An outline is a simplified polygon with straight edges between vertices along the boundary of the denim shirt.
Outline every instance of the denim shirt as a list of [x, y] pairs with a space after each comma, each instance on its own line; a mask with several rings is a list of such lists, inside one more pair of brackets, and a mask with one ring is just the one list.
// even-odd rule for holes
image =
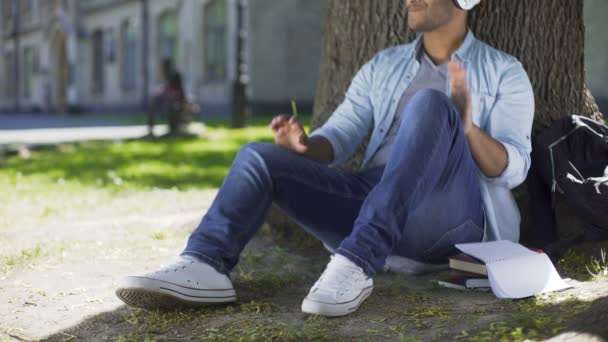
[[[519, 241], [520, 228], [520, 212], [510, 190], [524, 182], [530, 166], [531, 132], [535, 106], [532, 86], [522, 64], [515, 58], [480, 41], [469, 31], [463, 43], [450, 59], [461, 62], [467, 71], [467, 81], [471, 95], [473, 123], [492, 137], [503, 144], [508, 154], [508, 165], [499, 177], [488, 177], [480, 172], [480, 182], [485, 214], [484, 241], [501, 240]], [[361, 168], [365, 169], [385, 138], [394, 119], [400, 96], [410, 84], [420, 66], [415, 54], [422, 46], [421, 34], [413, 43], [389, 48], [378, 53], [358, 71], [351, 83], [342, 102], [324, 125], [313, 132], [310, 137], [321, 136], [327, 139], [333, 148], [334, 159], [329, 166], [337, 166], [347, 161], [354, 153], [371, 131], [371, 136]]]

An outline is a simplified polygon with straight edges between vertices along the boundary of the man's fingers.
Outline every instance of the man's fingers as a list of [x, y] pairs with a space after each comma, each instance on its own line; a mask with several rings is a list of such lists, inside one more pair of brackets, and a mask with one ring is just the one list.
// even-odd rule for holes
[[283, 125], [287, 120], [287, 116], [285, 115], [279, 115], [272, 120], [271, 125], [270, 125], [272, 129], [276, 131], [279, 127]]
[[468, 91], [468, 86], [466, 80], [466, 70], [462, 66], [460, 62], [455, 61], [448, 64], [448, 68], [450, 76], [451, 89], [452, 95], [467, 93]]
[[280, 137], [286, 135], [288, 132], [288, 127], [286, 125], [282, 125], [284, 126], [279, 127], [277, 131], [276, 130], [276, 135]]
[[457, 61], [452, 61], [448, 63], [448, 68], [450, 71], [455, 70], [453, 71], [461, 70], [463, 69], [462, 64], [461, 62]]
[[300, 122], [296, 120], [292, 121], [290, 119], [289, 126], [290, 130], [293, 132], [295, 132], [300, 133], [304, 131], [304, 129]]
[[464, 68], [463, 68], [461, 63], [459, 62], [450, 62], [448, 65], [448, 70], [451, 74], [458, 75], [462, 74], [464, 72]]
[[292, 126], [301, 126], [301, 123], [298, 117], [292, 116], [289, 120], [289, 124]]

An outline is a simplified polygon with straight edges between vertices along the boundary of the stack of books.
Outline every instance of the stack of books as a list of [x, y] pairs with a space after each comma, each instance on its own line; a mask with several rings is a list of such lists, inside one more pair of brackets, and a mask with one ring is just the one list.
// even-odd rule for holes
[[487, 270], [485, 264], [481, 261], [464, 253], [460, 253], [449, 258], [450, 275], [448, 279], [438, 281], [438, 284], [445, 287], [464, 290], [465, 289], [469, 289], [490, 290], [490, 285], [487, 275]]

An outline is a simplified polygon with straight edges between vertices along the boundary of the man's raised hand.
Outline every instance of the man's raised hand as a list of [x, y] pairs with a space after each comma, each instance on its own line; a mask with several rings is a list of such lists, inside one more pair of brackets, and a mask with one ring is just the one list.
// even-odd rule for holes
[[286, 115], [279, 115], [273, 119], [270, 125], [271, 128], [274, 133], [275, 143], [288, 149], [300, 154], [304, 154], [308, 149], [308, 138], [302, 125], [297, 117], [290, 117]]
[[451, 92], [451, 100], [460, 113], [465, 134], [468, 134], [473, 128], [471, 101], [471, 96], [466, 80], [466, 71], [460, 62], [449, 62], [448, 67], [450, 76]]

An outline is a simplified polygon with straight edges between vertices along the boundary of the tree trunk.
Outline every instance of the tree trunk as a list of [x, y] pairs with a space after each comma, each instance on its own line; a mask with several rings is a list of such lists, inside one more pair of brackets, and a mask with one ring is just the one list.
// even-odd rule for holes
[[[518, 58], [523, 64], [533, 84], [536, 98], [535, 126], [539, 128], [548, 125], [552, 120], [571, 114], [578, 114], [600, 119], [600, 113], [586, 86], [584, 63], [584, 46], [585, 36], [583, 12], [583, 0], [513, 0], [509, 1], [484, 1], [470, 13], [469, 26], [479, 39]], [[320, 80], [315, 105], [313, 128], [323, 124], [343, 98], [346, 90], [356, 71], [377, 52], [387, 47], [408, 42], [414, 38], [414, 33], [407, 29], [405, 0], [386, 0], [380, 3], [363, 0], [339, 1], [328, 0], [324, 32]]]
[[[571, 114], [583, 115], [599, 120], [602, 116], [586, 84], [584, 62], [585, 31], [583, 13], [583, 0], [535, 0], [489, 1], [485, 0], [470, 13], [469, 26], [479, 39], [518, 58], [526, 69], [533, 85], [536, 99], [535, 129], [546, 127], [552, 120]], [[321, 77], [318, 86], [312, 125], [313, 129], [322, 125], [343, 100], [345, 92], [356, 71], [379, 51], [390, 46], [407, 43], [416, 35], [407, 28], [406, 0], [371, 1], [367, 0], [327, 0], [320, 72]], [[345, 168], [353, 171], [361, 163], [365, 146], [361, 147]], [[271, 224], [286, 224], [284, 216], [280, 220], [275, 213], [271, 217]], [[525, 207], [525, 197], [519, 188], [516, 192], [521, 208]]]

